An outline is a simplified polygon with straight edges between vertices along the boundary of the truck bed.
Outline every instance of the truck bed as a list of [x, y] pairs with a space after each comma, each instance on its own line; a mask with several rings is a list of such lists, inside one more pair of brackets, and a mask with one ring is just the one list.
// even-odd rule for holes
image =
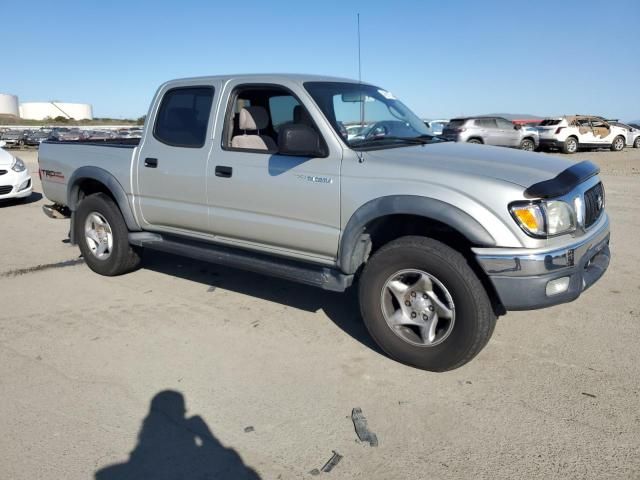
[[67, 185], [75, 171], [83, 167], [94, 167], [105, 171], [115, 178], [127, 195], [131, 195], [131, 173], [132, 163], [140, 138], [126, 139], [91, 140], [87, 141], [48, 141], [41, 144], [39, 149], [38, 160], [43, 189], [46, 197], [57, 204], [66, 205], [67, 199]]

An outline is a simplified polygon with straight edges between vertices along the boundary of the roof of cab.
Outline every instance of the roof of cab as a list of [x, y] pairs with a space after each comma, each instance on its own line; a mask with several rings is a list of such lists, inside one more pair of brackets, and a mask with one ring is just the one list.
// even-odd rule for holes
[[262, 74], [240, 74], [218, 75], [180, 78], [171, 80], [165, 83], [193, 82], [194, 81], [226, 81], [231, 80], [253, 82], [276, 83], [284, 81], [302, 83], [310, 81], [321, 82], [337, 82], [360, 83], [368, 85], [368, 82], [359, 82], [355, 80], [347, 78], [307, 74], [268, 73]]

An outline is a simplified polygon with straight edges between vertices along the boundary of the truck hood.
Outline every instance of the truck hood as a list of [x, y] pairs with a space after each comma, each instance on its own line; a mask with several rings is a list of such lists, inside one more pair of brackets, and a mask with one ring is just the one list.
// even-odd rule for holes
[[14, 158], [10, 153], [1, 148], [0, 149], [0, 167], [3, 167], [3, 169], [8, 168], [13, 164]]
[[536, 183], [553, 178], [566, 169], [575, 164], [573, 161], [545, 154], [529, 152], [509, 148], [461, 143], [447, 142], [418, 146], [394, 148], [366, 152], [366, 155], [376, 160], [391, 164], [421, 166], [428, 170], [448, 171], [468, 175], [473, 175], [492, 178], [516, 184], [526, 188]]

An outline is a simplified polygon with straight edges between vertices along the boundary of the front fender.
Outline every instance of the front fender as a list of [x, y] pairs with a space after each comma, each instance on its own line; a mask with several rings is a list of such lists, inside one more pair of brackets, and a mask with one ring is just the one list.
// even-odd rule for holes
[[67, 186], [67, 205], [72, 212], [76, 211], [80, 193], [80, 186], [83, 180], [94, 180], [103, 184], [109, 191], [115, 200], [122, 214], [129, 231], [140, 231], [142, 230], [135, 217], [124, 189], [115, 177], [107, 171], [101, 168], [93, 166], [83, 166], [74, 171], [69, 180]]
[[480, 223], [468, 214], [456, 207], [439, 200], [425, 197], [410, 195], [391, 195], [371, 200], [357, 209], [350, 218], [343, 232], [339, 246], [338, 259], [338, 265], [343, 272], [349, 274], [354, 274], [364, 259], [362, 255], [356, 253], [363, 249], [358, 248], [362, 233], [366, 225], [375, 219], [394, 214], [406, 214], [426, 217], [444, 223], [457, 231], [468, 239], [472, 244], [490, 247], [496, 245], [496, 241]]

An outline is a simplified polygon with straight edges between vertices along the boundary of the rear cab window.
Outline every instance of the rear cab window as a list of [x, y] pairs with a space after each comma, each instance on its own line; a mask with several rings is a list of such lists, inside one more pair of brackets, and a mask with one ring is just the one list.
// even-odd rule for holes
[[559, 119], [546, 119], [541, 122], [540, 122], [539, 126], [555, 126], [560, 124], [561, 120]]
[[213, 87], [207, 86], [197, 86], [193, 87], [179, 87], [168, 90], [164, 95], [157, 113], [154, 126], [153, 135], [158, 141], [171, 146], [190, 148], [202, 148], [206, 142], [206, 135], [214, 93]]

